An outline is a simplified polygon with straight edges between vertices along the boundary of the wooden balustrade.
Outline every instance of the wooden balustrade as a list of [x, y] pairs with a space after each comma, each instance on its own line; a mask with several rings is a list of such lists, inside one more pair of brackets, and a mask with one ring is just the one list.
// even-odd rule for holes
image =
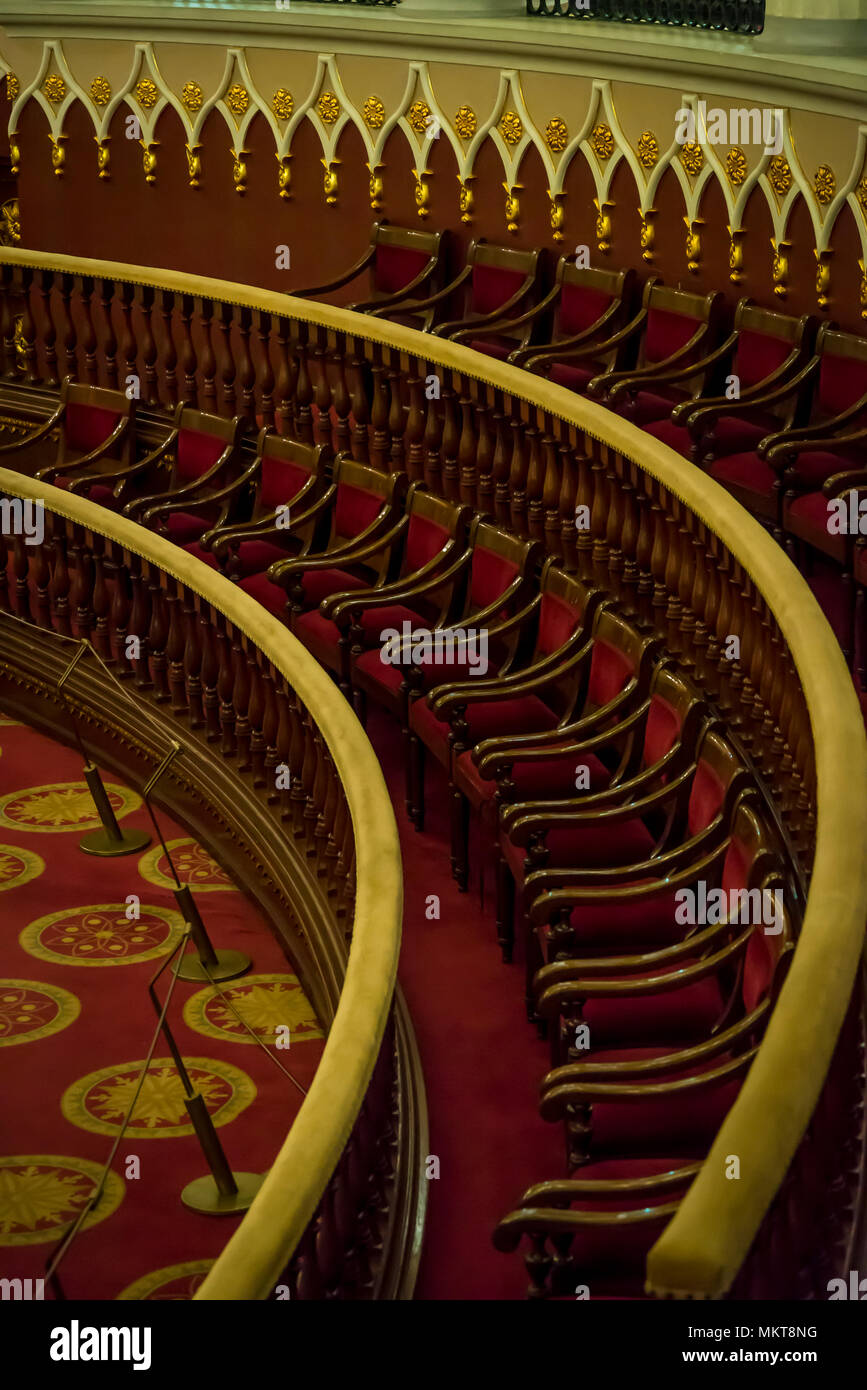
[[[829, 902], [841, 959], [854, 961], [867, 903], [867, 876], [850, 843], [867, 825], [867, 797], [846, 785], [847, 766], [864, 766], [863, 731], [842, 658], [805, 585], [760, 526], [692, 465], [592, 402], [449, 342], [327, 306], [236, 285], [161, 272], [4, 249], [0, 285], [1, 368], [6, 381], [34, 381], [50, 386], [66, 372], [107, 385], [138, 374], [142, 398], [171, 409], [177, 399], [280, 431], [425, 483], [434, 491], [484, 511], [519, 535], [539, 539], [564, 567], [605, 586], [626, 610], [653, 625], [709, 697], [763, 780], [805, 882], [813, 875], [802, 940], [781, 1000], [806, 996]], [[316, 853], [340, 912], [350, 912], [357, 849], [346, 808], [312, 716], [269, 665], [261, 666], [234, 625], [218, 614], [205, 623], [201, 603], [131, 556], [112, 586], [108, 556], [92, 568], [81, 559], [80, 540], [73, 531], [57, 536], [51, 559], [16, 555], [16, 585], [44, 620], [48, 603], [60, 631], [88, 625], [125, 677], [195, 722], [260, 785], [277, 757], [291, 767], [291, 786], [279, 793], [279, 812]], [[784, 1192], [802, 1197], [800, 1140], [818, 1098], [848, 998], [841, 983], [824, 1019], [810, 1021], [818, 1039], [809, 1084], [779, 1100], [757, 1061], [722, 1133], [742, 1133], [761, 1086], [787, 1137], [765, 1164], [756, 1195], [718, 1194], [706, 1165], [659, 1245], [661, 1264], [651, 1261], [654, 1288], [724, 1293], [738, 1271], [759, 1283], [769, 1235], [784, 1218]], [[330, 1195], [287, 1273], [294, 1290], [331, 1289], [348, 1251], [334, 1193]], [[692, 1239], [709, 1211], [714, 1211], [714, 1239], [740, 1242], [713, 1273], [694, 1272], [680, 1285], [664, 1260], [673, 1240]], [[758, 1061], [786, 1058], [786, 1042], [771, 1026]], [[857, 1092], [861, 1064], [851, 1049], [840, 1064]], [[125, 656], [120, 638], [141, 633], [145, 657]], [[40, 569], [35, 587], [18, 572], [21, 564]], [[718, 1214], [742, 1202], [741, 1223]], [[189, 646], [194, 612], [199, 615], [198, 641]], [[848, 795], [848, 820], [834, 807]]]

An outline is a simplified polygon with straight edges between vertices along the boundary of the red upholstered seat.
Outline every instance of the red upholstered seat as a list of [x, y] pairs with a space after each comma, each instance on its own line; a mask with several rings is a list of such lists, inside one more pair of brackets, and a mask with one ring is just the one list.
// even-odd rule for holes
[[402, 635], [404, 622], [409, 623], [413, 630], [424, 627], [425, 619], [421, 613], [405, 605], [397, 603], [380, 607], [372, 607], [354, 615], [354, 621], [361, 627], [365, 644], [374, 643], [380, 645], [381, 633], [387, 629], [395, 629]]
[[377, 648], [372, 648], [361, 653], [356, 660], [356, 670], [361, 672], [371, 680], [381, 685], [388, 691], [395, 693], [400, 689], [404, 678], [404, 673], [400, 666], [390, 663], [384, 663], [381, 659], [381, 650]]
[[859, 458], [854, 450], [847, 452], [827, 452], [820, 450], [799, 453], [794, 461], [793, 468], [801, 482], [809, 487], [818, 489], [832, 475], [851, 469], [864, 467], [867, 462], [867, 451]]
[[[533, 695], [509, 700], [471, 703], [466, 708], [468, 731], [467, 742], [473, 745], [484, 738], [501, 736], [505, 734], [537, 732], [553, 728], [557, 722], [557, 717], [543, 701]], [[410, 709], [410, 725], [427, 746], [435, 750], [448, 743], [449, 723], [433, 716], [427, 699], [421, 698], [412, 702]]]
[[474, 338], [469, 344], [472, 349], [483, 354], [505, 361], [517, 345], [516, 340], [498, 335], [491, 335], [487, 337]]
[[[509, 776], [516, 789], [515, 800], [537, 800], [574, 795], [576, 788], [576, 757], [573, 753], [557, 757], [556, 748], [551, 748], [551, 757], [535, 762], [516, 762], [510, 770]], [[455, 768], [455, 785], [475, 807], [492, 800], [497, 785], [495, 780], [482, 778], [472, 755], [472, 750], [467, 750], [458, 757]], [[589, 768], [589, 791], [604, 790], [610, 779], [610, 772], [593, 753], [581, 755], [581, 763]]]
[[[644, 1043], [675, 1045], [704, 1040], [722, 1015], [725, 1003], [717, 975], [713, 974], [676, 990], [626, 998], [588, 999], [582, 1007], [582, 1021], [588, 1025], [594, 1049], [599, 1047], [640, 1045]], [[672, 973], [676, 966], [664, 970], [655, 968], [653, 974]], [[694, 965], [694, 961], [682, 961], [679, 966]]]
[[823, 416], [830, 417], [840, 414], [867, 393], [867, 363], [857, 358], [826, 354], [823, 358], [820, 370], [818, 400]]
[[559, 329], [562, 335], [568, 337], [576, 335], [588, 329], [601, 318], [611, 303], [613, 297], [608, 292], [586, 285], [567, 282], [563, 284], [559, 304]]
[[290, 503], [311, 476], [307, 469], [289, 460], [284, 460], [264, 455], [261, 462], [260, 500], [265, 507], [275, 511], [279, 505]]
[[165, 519], [168, 536], [174, 543], [183, 546], [200, 536], [209, 526], [208, 516], [178, 511], [172, 511]]
[[579, 363], [554, 362], [548, 374], [548, 379], [554, 383], [581, 394], [585, 393], [589, 381], [605, 370], [604, 364], [585, 360]]
[[[778, 424], [772, 416], [744, 418], [733, 416], [724, 416], [715, 421], [713, 428], [713, 451], [718, 456], [736, 452], [743, 452], [755, 448], [759, 441], [774, 430]], [[692, 439], [686, 427], [673, 424], [670, 418], [649, 423], [646, 427], [648, 433], [685, 456], [689, 456], [692, 444]]]
[[[697, 331], [700, 326], [699, 320], [686, 315], [676, 313], [671, 310], [654, 306], [649, 309], [646, 326], [644, 344], [644, 359], [647, 364], [656, 364], [666, 359], [682, 348]], [[688, 365], [694, 358], [694, 352], [683, 360], [683, 365]]]
[[577, 948], [604, 946], [606, 950], [618, 950], [622, 948], [648, 949], [652, 946], [662, 947], [681, 939], [683, 930], [675, 921], [677, 903], [673, 892], [644, 901], [627, 900], [619, 902], [615, 899], [604, 905], [577, 905], [570, 914], [570, 926], [575, 935]]
[[286, 617], [287, 594], [282, 587], [273, 583], [269, 580], [266, 571], [246, 577], [240, 581], [240, 588], [252, 596], [270, 612], [282, 618]]
[[518, 566], [516, 562], [502, 556], [482, 545], [478, 545], [474, 548], [471, 565], [471, 580], [470, 593], [472, 604], [479, 609], [489, 606], [505, 591], [518, 574]]
[[[637, 819], [611, 825], [556, 826], [546, 832], [543, 844], [548, 853], [548, 865], [552, 867], [582, 866], [587, 867], [612, 867], [642, 862], [652, 854], [655, 842], [653, 837], [641, 820]], [[505, 834], [501, 834], [499, 843], [516, 882], [521, 883], [524, 879], [526, 850], [524, 846], [518, 845]]]
[[317, 608], [325, 598], [345, 590], [353, 591], [369, 587], [371, 580], [358, 577], [345, 570], [336, 567], [326, 569], [312, 570], [303, 574], [302, 585], [303, 603], [310, 608]]
[[667, 393], [664, 389], [658, 392], [643, 390], [637, 391], [631, 400], [624, 394], [615, 399], [615, 407], [620, 414], [627, 414], [631, 422], [643, 427], [662, 419], [667, 419], [676, 405], [685, 399], [684, 393], [673, 390]]
[[216, 558], [212, 552], [203, 548], [198, 542], [192, 542], [185, 545], [183, 549], [212, 568], [217, 569], [219, 568]]
[[373, 265], [373, 283], [376, 290], [383, 294], [394, 294], [405, 288], [425, 267], [430, 259], [427, 251], [404, 247], [379, 243]]
[[787, 529], [796, 529], [798, 535], [822, 548], [828, 541], [829, 499], [821, 491], [802, 494], [784, 503], [784, 524]]
[[509, 270], [504, 268], [475, 264], [472, 271], [471, 288], [471, 308], [473, 312], [482, 315], [491, 313], [499, 308], [519, 290], [526, 278], [526, 273], [522, 270]]
[[335, 528], [337, 535], [349, 539], [358, 535], [373, 523], [382, 507], [382, 496], [349, 483], [339, 482], [335, 502]]
[[68, 447], [83, 454], [95, 451], [106, 441], [118, 424], [121, 418], [119, 414], [106, 408], [82, 403], [67, 402], [64, 423], [65, 438]]
[[236, 553], [235, 562], [237, 566], [236, 572], [243, 577], [265, 570], [272, 564], [291, 557], [291, 551], [268, 541], [256, 540], [248, 540], [241, 543]]
[[183, 428], [179, 433], [177, 445], [177, 470], [179, 477], [185, 481], [191, 481], [200, 477], [216, 463], [226, 446], [222, 438], [201, 432]]
[[[593, 1102], [591, 1110], [591, 1151], [593, 1155], [640, 1153], [670, 1154], [679, 1150], [699, 1157], [706, 1151], [739, 1092], [741, 1081], [734, 1079], [708, 1086], [640, 1101]], [[641, 1047], [606, 1050], [605, 1060], [620, 1061], [652, 1059], [666, 1054], [665, 1047]], [[719, 1067], [728, 1059], [723, 1055], [696, 1067], [666, 1073], [665, 1080], [672, 1081]]]
[[754, 452], [746, 452], [727, 456], [717, 460], [711, 465], [709, 472], [712, 477], [724, 485], [729, 485], [753, 492], [758, 496], [768, 497], [772, 495], [778, 476], [774, 469]]

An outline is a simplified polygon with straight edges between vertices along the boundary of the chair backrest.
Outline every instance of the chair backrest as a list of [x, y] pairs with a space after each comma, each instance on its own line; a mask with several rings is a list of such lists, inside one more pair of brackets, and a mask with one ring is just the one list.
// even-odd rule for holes
[[693, 836], [702, 832], [720, 815], [733, 806], [735, 794], [751, 779], [731, 744], [715, 729], [709, 728], [703, 733], [696, 760], [696, 771], [692, 779], [687, 805], [686, 828], [688, 835]]
[[175, 413], [175, 427], [178, 431], [173, 470], [174, 485], [191, 482], [201, 477], [214, 465], [229, 446], [233, 446], [233, 452], [227, 460], [227, 473], [239, 462], [238, 446], [246, 424], [241, 416], [227, 418], [201, 412], [181, 403]]
[[615, 698], [638, 674], [643, 654], [647, 648], [649, 639], [618, 613], [609, 608], [601, 608], [595, 617], [593, 632], [593, 644], [584, 705], [587, 713], [602, 708]]
[[[755, 305], [748, 299], [742, 299], [737, 306], [733, 325], [738, 334], [733, 366], [741, 391], [758, 384], [784, 363], [787, 357], [798, 349], [803, 357], [812, 349], [817, 331], [817, 321], [812, 315], [804, 315], [798, 318]], [[778, 409], [785, 411], [788, 403], [783, 403]]]
[[[134, 424], [137, 401], [128, 399], [125, 393], [81, 384], [66, 378], [62, 383], [60, 401], [65, 407], [62, 419], [61, 444], [61, 461], [73, 454], [88, 454], [98, 449], [110, 436], [119, 423], [125, 418]], [[122, 451], [131, 449], [132, 431], [128, 428], [125, 440], [114, 443], [107, 455], [116, 458]]]
[[257, 445], [257, 451], [260, 462], [259, 482], [255, 508], [256, 515], [273, 513], [278, 506], [288, 504], [295, 498], [312, 475], [322, 475], [324, 470], [323, 446], [312, 446], [292, 438], [263, 429], [260, 433]]
[[468, 289], [465, 295], [464, 313], [472, 315], [484, 315], [494, 312], [521, 289], [531, 290], [538, 276], [540, 251], [536, 250], [524, 251], [492, 244], [480, 239], [471, 243], [467, 252], [467, 264], [473, 266]]
[[[371, 239], [375, 252], [370, 270], [371, 287], [374, 297], [395, 294], [402, 290], [423, 271], [439, 262], [443, 233], [395, 226], [384, 221], [374, 224]], [[434, 292], [438, 286], [428, 282], [423, 291], [425, 295]]]
[[539, 552], [539, 546], [532, 541], [522, 540], [492, 523], [476, 517], [471, 528], [472, 553], [466, 607], [466, 616], [488, 607], [504, 593], [518, 576], [527, 574], [533, 557]]
[[410, 577], [435, 558], [449, 541], [464, 539], [472, 514], [470, 507], [443, 499], [429, 492], [414, 488], [406, 509], [409, 519], [401, 564], [401, 576]]
[[587, 267], [578, 267], [573, 260], [563, 257], [558, 263], [555, 282], [561, 287], [555, 309], [551, 341], [576, 336], [593, 326], [616, 300], [620, 305], [620, 311], [606, 323], [606, 336], [612, 334], [619, 328], [630, 310], [634, 296], [635, 274], [632, 270], [611, 271]]
[[641, 765], [645, 768], [653, 767], [664, 759], [679, 741], [686, 739], [691, 728], [698, 733], [698, 721], [690, 718], [692, 714], [705, 709], [704, 704], [696, 688], [666, 662], [659, 662], [654, 669], [652, 680], [648, 714], [644, 727], [644, 734], [641, 751]]
[[682, 360], [684, 366], [702, 356], [714, 346], [721, 322], [724, 303], [721, 293], [698, 294], [670, 288], [657, 281], [646, 286], [644, 298], [647, 316], [639, 350], [638, 366], [660, 365], [682, 348], [701, 329], [706, 330], [690, 354]]
[[816, 350], [821, 359], [818, 384], [813, 397], [811, 420], [819, 422], [841, 413], [867, 394], [867, 339], [822, 325], [817, 338]]
[[545, 564], [540, 581], [540, 602], [533, 657], [534, 661], [555, 653], [586, 621], [591, 589], [574, 575], [569, 574], [550, 563]]
[[384, 520], [393, 514], [398, 492], [402, 495], [406, 484], [405, 475], [383, 473], [377, 469], [354, 461], [349, 454], [342, 453], [335, 458], [332, 471], [332, 480], [336, 487], [334, 503], [331, 509], [331, 530], [328, 548], [332, 548], [334, 542], [351, 540], [363, 532], [380, 516]]

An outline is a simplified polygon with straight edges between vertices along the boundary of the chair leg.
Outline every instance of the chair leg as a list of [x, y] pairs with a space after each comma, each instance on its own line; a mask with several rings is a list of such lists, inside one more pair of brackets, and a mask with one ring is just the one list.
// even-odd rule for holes
[[855, 627], [854, 641], [855, 667], [859, 684], [863, 691], [867, 682], [867, 638], [865, 634], [865, 592], [863, 587], [859, 584], [856, 589], [854, 621]]
[[452, 872], [461, 892], [467, 892], [469, 874], [468, 851], [469, 821], [470, 806], [468, 801], [452, 783], [450, 787], [451, 813], [451, 854]]
[[421, 739], [414, 733], [409, 734], [409, 756], [407, 762], [407, 783], [408, 811], [417, 831], [423, 831], [425, 814], [425, 775], [426, 749]]
[[366, 727], [368, 707], [366, 692], [360, 689], [353, 688], [352, 695], [353, 702], [356, 714], [363, 727]]
[[855, 654], [854, 642], [855, 630], [855, 609], [853, 576], [851, 571], [844, 569], [842, 576], [843, 601], [845, 618], [845, 631], [843, 637], [843, 652], [850, 670], [854, 670]]
[[502, 958], [505, 963], [511, 963], [514, 944], [515, 885], [511, 870], [503, 853], [498, 853], [496, 869], [496, 923], [497, 935], [502, 954]]
[[526, 1009], [528, 1020], [539, 1028], [540, 1036], [544, 1036], [544, 1022], [536, 1012], [534, 1003], [533, 980], [536, 973], [545, 963], [536, 931], [530, 929], [525, 920], [524, 942], [525, 958], [525, 991]]

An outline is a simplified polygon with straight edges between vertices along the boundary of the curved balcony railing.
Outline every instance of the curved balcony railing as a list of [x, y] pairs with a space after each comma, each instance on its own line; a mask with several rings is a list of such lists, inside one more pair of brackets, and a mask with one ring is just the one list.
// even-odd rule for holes
[[[193, 772], [178, 780], [172, 810], [198, 802], [213, 808], [225, 853], [235, 846], [251, 892], [268, 904], [329, 1034], [315, 1077], [258, 1196], [210, 1271], [197, 1298], [266, 1299], [284, 1281], [292, 1298], [411, 1296], [425, 1203], [416, 1147], [426, 1144], [426, 1116], [410, 1025], [394, 995], [403, 906], [401, 858], [395, 819], [379, 764], [357, 720], [327, 675], [284, 626], [241, 590], [167, 541], [118, 515], [68, 493], [2, 468], [0, 493], [43, 503], [46, 534], [36, 542], [0, 537], [0, 675], [17, 696], [23, 717], [41, 700], [56, 698], [56, 678], [69, 659], [68, 637], [86, 638], [109, 669], [84, 662], [65, 689], [83, 727], [115, 730], [123, 751], [151, 768], [162, 759], [179, 726], [185, 729]], [[127, 656], [126, 633], [145, 633], [137, 657]], [[123, 690], [124, 684], [149, 706], [143, 718]], [[275, 779], [275, 769], [289, 769], [289, 779]]]
[[[809, 886], [800, 939], [759, 1053], [702, 1169], [648, 1259], [648, 1287], [657, 1294], [801, 1297], [824, 1293], [824, 1265], [814, 1259], [819, 1211], [829, 1230], [822, 1249], [846, 1242], [854, 1197], [849, 1176], [863, 1164], [863, 1021], [857, 992], [853, 1027], [843, 1027], [859, 972], [867, 905], [867, 748], [858, 702], [838, 645], [807, 585], [766, 532], [719, 486], [671, 450], [591, 401], [450, 342], [333, 307], [227, 282], [114, 263], [4, 249], [0, 290], [0, 367], [6, 379], [23, 383], [37, 411], [40, 386], [68, 373], [113, 388], [131, 376], [141, 383], [142, 406], [172, 407], [181, 398], [206, 410], [242, 415], [388, 470], [402, 470], [449, 498], [461, 499], [524, 536], [537, 538], [568, 567], [601, 579], [616, 596], [650, 615], [667, 644], [705, 689], [763, 780]], [[267, 1228], [248, 1219], [242, 1228], [243, 1257], [253, 1259]], [[792, 1205], [814, 1212], [799, 1230], [788, 1220]], [[725, 1157], [739, 1155], [741, 1181], [727, 1181]], [[575, 530], [576, 506], [589, 507], [590, 530]], [[292, 1170], [288, 1159], [267, 1189], [271, 1197]], [[232, 1287], [226, 1270], [204, 1290]], [[740, 640], [737, 660], [726, 650], [731, 634]], [[313, 1150], [305, 1149], [302, 1170], [310, 1175]], [[359, 888], [369, 872], [359, 861]]]

